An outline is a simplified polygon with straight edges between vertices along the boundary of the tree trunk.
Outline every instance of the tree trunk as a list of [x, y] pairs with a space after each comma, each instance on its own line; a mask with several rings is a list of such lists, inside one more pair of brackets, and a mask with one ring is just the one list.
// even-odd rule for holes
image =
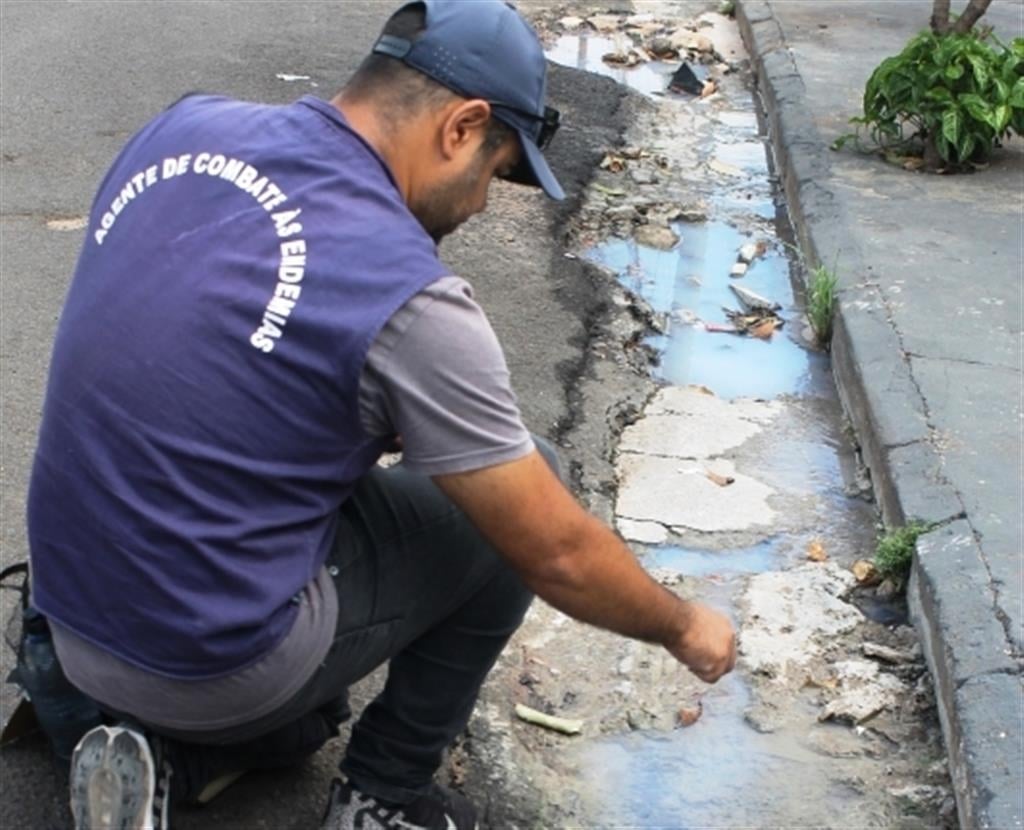
[[944, 166], [944, 162], [941, 157], [938, 150], [936, 141], [933, 135], [929, 134], [924, 137], [924, 168], [931, 172], [935, 172], [939, 170]]
[[[977, 21], [982, 17], [993, 0], [971, 0], [962, 15], [957, 20], [952, 28], [952, 33], [963, 34], [969, 32]], [[936, 4], [940, 1], [936, 0]]]
[[941, 36], [949, 32], [950, 24], [950, 10], [951, 0], [934, 0], [933, 11], [931, 19], [931, 28], [934, 34]]

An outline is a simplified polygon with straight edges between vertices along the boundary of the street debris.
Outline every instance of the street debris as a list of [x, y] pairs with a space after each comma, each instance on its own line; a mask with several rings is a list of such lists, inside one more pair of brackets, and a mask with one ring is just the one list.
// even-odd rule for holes
[[730, 288], [737, 297], [745, 309], [749, 312], [765, 312], [769, 313], [777, 311], [781, 309], [781, 305], [778, 303], [741, 286], [731, 285]]
[[700, 77], [688, 63], [683, 62], [673, 75], [669, 83], [669, 90], [676, 92], [684, 92], [697, 96], [701, 96], [703, 92], [706, 79], [705, 77]]
[[884, 710], [896, 707], [899, 695], [907, 689], [902, 682], [892, 675], [881, 673], [876, 663], [860, 660], [846, 660], [834, 665], [842, 690], [837, 698], [825, 705], [817, 717], [819, 721], [837, 720], [860, 726]]
[[879, 644], [870, 642], [866, 642], [862, 644], [862, 650], [865, 656], [871, 657], [893, 665], [908, 664], [919, 662], [921, 654], [893, 648]]
[[515, 704], [515, 714], [519, 719], [531, 724], [568, 735], [574, 735], [582, 732], [583, 720], [569, 719], [546, 714], [523, 704]]
[[738, 254], [738, 261], [749, 264], [759, 257], [764, 255], [767, 250], [767, 243], [762, 241], [755, 243], [748, 243], [742, 246]]
[[83, 229], [88, 226], [88, 216], [80, 216], [82, 217], [60, 218], [51, 219], [46, 222], [46, 226], [51, 230], [64, 231], [74, 231]]
[[693, 725], [699, 720], [703, 712], [703, 705], [699, 699], [694, 707], [683, 706], [678, 709], [676, 719], [678, 728], [685, 728]]
[[[726, 316], [730, 319], [732, 326], [731, 332], [763, 339], [770, 339], [774, 332], [783, 325], [784, 321], [772, 312], [762, 312], [750, 314], [728, 309], [724, 309]], [[725, 328], [708, 329], [708, 331], [729, 331]]]
[[632, 67], [648, 61], [650, 57], [644, 52], [635, 48], [629, 48], [629, 49], [606, 53], [602, 56], [602, 60], [606, 63], [618, 66]]
[[287, 82], [307, 81], [311, 80], [311, 76], [307, 75], [281, 73], [277, 73], [275, 77], [280, 80]]
[[711, 481], [721, 487], [732, 485], [735, 481], [734, 476], [724, 476], [707, 469], [706, 475]]
[[741, 177], [745, 176], [744, 170], [734, 165], [728, 164], [717, 159], [712, 159], [708, 164], [709, 169], [720, 174], [733, 177]]
[[860, 586], [869, 587], [877, 584], [882, 580], [873, 561], [862, 559], [854, 562], [851, 567], [851, 571]]
[[806, 551], [807, 559], [814, 562], [823, 562], [827, 561], [828, 557], [827, 553], [823, 544], [820, 540], [814, 540], [809, 543]]
[[599, 164], [600, 169], [606, 170], [610, 172], [617, 173], [621, 172], [626, 169], [626, 162], [623, 156], [612, 153], [607, 153]]
[[730, 278], [738, 278], [743, 277], [747, 273], [748, 267], [744, 262], [735, 262], [732, 267], [729, 274]]

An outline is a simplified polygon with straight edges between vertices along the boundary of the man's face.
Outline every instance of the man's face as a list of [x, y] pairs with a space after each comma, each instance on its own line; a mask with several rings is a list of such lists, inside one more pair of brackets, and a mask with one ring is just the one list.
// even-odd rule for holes
[[455, 230], [468, 219], [486, 208], [489, 187], [494, 178], [508, 175], [515, 167], [518, 161], [520, 150], [518, 139], [512, 135], [495, 150], [489, 150], [482, 143], [462, 167], [436, 184], [416, 203], [410, 205], [410, 209], [436, 243]]

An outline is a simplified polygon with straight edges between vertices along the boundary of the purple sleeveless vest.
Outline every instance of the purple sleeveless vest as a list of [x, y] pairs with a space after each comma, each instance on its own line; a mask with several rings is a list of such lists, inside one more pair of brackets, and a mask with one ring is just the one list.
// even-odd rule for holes
[[406, 207], [386, 165], [329, 104], [309, 96], [289, 106], [265, 106], [191, 95], [161, 114], [128, 143], [102, 183], [58, 329], [29, 496], [29, 531], [35, 602], [41, 611], [97, 645], [140, 667], [173, 677], [208, 678], [233, 672], [263, 657], [289, 630], [297, 610], [291, 600], [321, 567], [335, 532], [338, 508], [381, 453], [382, 442], [363, 433], [358, 413], [358, 385], [368, 348], [387, 319], [414, 294], [446, 273], [433, 242]]

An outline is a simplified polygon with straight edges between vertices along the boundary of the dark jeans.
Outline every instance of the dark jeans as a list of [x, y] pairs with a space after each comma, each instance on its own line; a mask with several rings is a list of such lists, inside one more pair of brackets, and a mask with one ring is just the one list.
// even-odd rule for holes
[[[388, 801], [407, 802], [425, 790], [440, 764], [443, 751], [465, 727], [483, 682], [507, 641], [521, 623], [533, 595], [466, 518], [427, 477], [410, 473], [400, 465], [387, 470], [375, 468], [362, 480], [342, 510], [336, 541], [326, 563], [338, 592], [339, 612], [335, 639], [327, 657], [307, 684], [284, 707], [253, 723], [217, 733], [165, 733], [176, 771], [177, 795], [193, 800], [209, 780], [225, 771], [290, 766], [321, 747], [348, 717], [347, 687], [390, 659], [386, 686], [355, 723], [341, 769], [360, 790]], [[555, 451], [538, 439], [538, 449], [557, 472]]]

